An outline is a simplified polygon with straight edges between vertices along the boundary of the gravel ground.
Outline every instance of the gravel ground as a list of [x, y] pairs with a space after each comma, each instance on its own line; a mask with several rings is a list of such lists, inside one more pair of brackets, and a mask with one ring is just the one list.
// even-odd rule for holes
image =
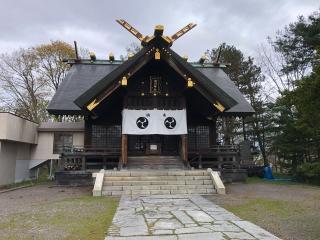
[[236, 183], [227, 185], [227, 195], [220, 195], [208, 196], [207, 198], [234, 213], [244, 219], [253, 222], [280, 237], [284, 239], [293, 240], [313, 240], [320, 239], [320, 187], [315, 187], [299, 184], [274, 184], [265, 182], [248, 184], [244, 183]]

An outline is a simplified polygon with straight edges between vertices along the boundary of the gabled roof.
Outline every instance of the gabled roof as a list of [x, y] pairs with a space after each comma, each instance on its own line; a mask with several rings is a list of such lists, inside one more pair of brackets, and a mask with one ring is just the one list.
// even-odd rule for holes
[[107, 63], [101, 64], [92, 64], [88, 63], [73, 64], [67, 75], [59, 87], [57, 91], [50, 102], [47, 108], [48, 112], [52, 114], [63, 115], [82, 114], [82, 110], [73, 102], [96, 83], [100, 81], [103, 77], [107, 75], [120, 66], [117, 64]]
[[198, 67], [197, 70], [201, 72], [203, 74], [211, 81], [224, 90], [230, 96], [238, 103], [232, 107], [224, 112], [226, 115], [234, 113], [241, 113], [243, 115], [250, 115], [254, 113], [255, 111], [251, 105], [249, 103], [244, 97], [233, 81], [229, 78], [225, 72], [220, 68], [210, 67], [212, 68], [204, 67]]
[[[151, 58], [152, 54], [146, 57], [152, 48], [150, 47], [145, 47], [133, 57], [121, 64], [113, 64], [109, 62], [102, 63], [98, 61], [93, 63], [87, 62], [74, 64], [71, 68], [68, 74], [50, 103], [48, 107], [49, 113], [56, 114], [83, 114], [82, 109], [109, 86], [120, 79], [127, 72], [135, 66], [139, 65], [140, 68], [146, 64]], [[243, 115], [254, 114], [254, 110], [234, 84], [221, 68], [206, 65], [192, 64], [188, 63], [173, 51], [170, 48], [166, 60], [169, 65], [177, 67], [188, 73], [196, 83], [195, 88], [211, 102], [215, 99], [222, 103], [228, 109], [222, 114]]]

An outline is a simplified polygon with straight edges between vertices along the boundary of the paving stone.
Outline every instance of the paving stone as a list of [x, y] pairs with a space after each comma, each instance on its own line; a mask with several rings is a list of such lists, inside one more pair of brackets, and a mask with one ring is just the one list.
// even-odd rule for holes
[[199, 226], [195, 227], [190, 227], [177, 229], [175, 230], [175, 234], [179, 234], [194, 233], [198, 233], [213, 232], [209, 229], [204, 227], [200, 227]]
[[213, 240], [226, 239], [245, 239], [278, 240], [278, 238], [261, 228], [247, 221], [243, 221], [233, 214], [198, 195], [184, 195], [179, 194], [175, 195], [134, 196], [122, 195], [120, 202], [112, 223], [108, 230], [108, 235], [105, 240], [119, 240], [123, 239], [134, 240], [170, 240], [175, 239], [190, 240], [194, 239], [198, 240], [215, 239]]
[[105, 240], [176, 240], [178, 239], [177, 236], [140, 236], [124, 237], [117, 237], [109, 236], [111, 237], [106, 237]]
[[172, 211], [171, 213], [183, 224], [195, 224], [195, 222], [183, 211]]
[[155, 235], [173, 235], [174, 233], [174, 231], [172, 230], [165, 230], [159, 229], [161, 230], [156, 230], [152, 231], [152, 234]]
[[173, 229], [181, 228], [184, 226], [175, 219], [171, 219], [169, 220], [165, 219], [161, 219], [155, 223], [153, 227], [154, 230], [164, 229], [168, 230], [169, 229], [175, 230]]
[[204, 212], [202, 211], [186, 211], [188, 215], [192, 217], [196, 222], [213, 222], [214, 220], [214, 219]]
[[233, 238], [241, 240], [247, 240], [256, 239], [253, 236], [245, 232], [225, 232], [223, 233], [229, 237], [229, 238]]
[[169, 219], [173, 217], [169, 212], [153, 211], [146, 211], [144, 215], [147, 218], [154, 218], [161, 219], [166, 218], [164, 219]]
[[178, 240], [223, 240], [225, 239], [222, 234], [223, 233], [216, 232], [212, 232], [214, 233], [202, 233], [188, 234], [184, 234], [178, 235]]
[[195, 223], [191, 223], [189, 224], [185, 224], [185, 227], [195, 227], [199, 225]]
[[[210, 226], [208, 226], [208, 228], [214, 231], [221, 232], [228, 232], [226, 231], [235, 232], [242, 232], [243, 230], [237, 226], [228, 222], [227, 222], [223, 224], [214, 224]], [[216, 223], [215, 221], [214, 223]]]
[[280, 239], [263, 229], [252, 223], [247, 221], [232, 221], [232, 222], [252, 235], [256, 238], [260, 240], [280, 240]]
[[120, 236], [135, 236], [139, 235], [140, 236], [149, 235], [148, 229], [146, 225], [145, 226], [141, 226], [125, 227], [121, 227], [120, 230]]
[[209, 214], [216, 220], [220, 220], [231, 221], [235, 221], [240, 220], [240, 218], [231, 213], [225, 212], [217, 212], [213, 214]]

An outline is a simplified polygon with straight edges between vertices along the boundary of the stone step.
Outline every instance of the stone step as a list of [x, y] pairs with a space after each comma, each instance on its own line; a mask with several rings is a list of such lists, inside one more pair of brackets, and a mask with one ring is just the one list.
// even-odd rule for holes
[[158, 159], [170, 159], [181, 160], [180, 156], [160, 156], [154, 155], [150, 155], [148, 156], [129, 156], [128, 159], [133, 160], [149, 159], [153, 159], [151, 160]]
[[126, 167], [129, 169], [156, 169], [154, 170], [161, 169], [184, 169], [184, 165], [180, 157], [178, 156], [136, 156], [132, 157], [128, 157], [128, 163]]
[[182, 189], [162, 190], [121, 190], [118, 191], [114, 190], [114, 191], [103, 190], [102, 193], [103, 196], [111, 196], [130, 195], [152, 195], [181, 194], [202, 194], [200, 195], [215, 194], [216, 192], [216, 190], [212, 188], [213, 189]]
[[142, 180], [140, 181], [104, 181], [103, 184], [105, 186], [127, 186], [146, 185], [212, 185], [212, 180], [168, 180], [170, 181], [162, 180], [156, 180], [146, 181]]
[[211, 180], [211, 177], [208, 175], [204, 176], [129, 176], [131, 177], [123, 176], [119, 176], [121, 177], [115, 176], [110, 176], [104, 177], [104, 181], [137, 181], [160, 180]]
[[105, 176], [120, 176], [124, 177], [137, 176], [205, 176], [209, 175], [207, 171], [203, 170], [153, 170], [149, 171], [145, 170], [138, 171], [140, 170], [132, 171], [125, 170], [121, 171], [105, 171]]
[[133, 190], [176, 190], [195, 189], [214, 189], [214, 186], [212, 185], [140, 185], [136, 186], [138, 185], [134, 186], [103, 186], [103, 190], [106, 191], [114, 191]]

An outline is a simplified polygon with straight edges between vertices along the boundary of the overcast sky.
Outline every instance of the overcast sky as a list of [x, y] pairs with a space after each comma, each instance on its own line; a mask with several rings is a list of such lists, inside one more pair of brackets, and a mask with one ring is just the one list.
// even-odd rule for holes
[[173, 49], [182, 55], [187, 53], [191, 60], [198, 60], [205, 50], [215, 47], [222, 42], [235, 45], [247, 54], [255, 56], [258, 45], [265, 42], [267, 36], [274, 36], [277, 30], [281, 29], [289, 23], [295, 21], [298, 15], [307, 15], [320, 8], [319, 0], [228, 0], [191, 0], [187, 1], [169, 0], [160, 0], [156, 1], [148, 0], [129, 0], [125, 1], [117, 0], [110, 1], [66, 0], [1, 0], [0, 29], [0, 53], [9, 52], [21, 47], [27, 47], [43, 43], [47, 43], [51, 40], [61, 40], [71, 43], [76, 40], [80, 46], [95, 52], [99, 58], [107, 58], [109, 52], [113, 52], [117, 58], [125, 52], [125, 48], [132, 42], [137, 41], [134, 37], [115, 22], [115, 19], [122, 18], [126, 20], [140, 31], [144, 35], [152, 34], [155, 24], [163, 24], [165, 28], [165, 35], [171, 35], [191, 21], [199, 25], [174, 43]]

